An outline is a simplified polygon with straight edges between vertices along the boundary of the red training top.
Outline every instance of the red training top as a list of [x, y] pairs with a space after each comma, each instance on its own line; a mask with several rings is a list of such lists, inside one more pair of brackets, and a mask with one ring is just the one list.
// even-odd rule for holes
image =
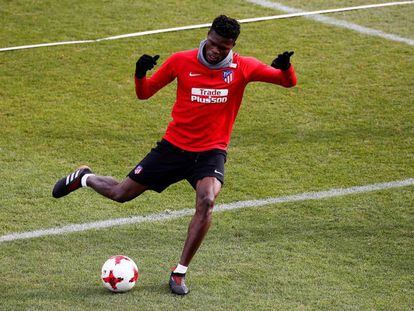
[[252, 57], [243, 57], [234, 53], [233, 62], [229, 67], [213, 70], [200, 63], [197, 58], [198, 49], [176, 53], [170, 56], [150, 78], [135, 79], [135, 86], [136, 94], [139, 99], [147, 99], [176, 78], [178, 82], [176, 100], [172, 110], [172, 119], [163, 138], [184, 150], [198, 152], [214, 149], [227, 150], [234, 122], [241, 104], [243, 93], [247, 83], [254, 81], [262, 81], [289, 87], [295, 86], [297, 81], [293, 66], [285, 71], [279, 70], [265, 64]]

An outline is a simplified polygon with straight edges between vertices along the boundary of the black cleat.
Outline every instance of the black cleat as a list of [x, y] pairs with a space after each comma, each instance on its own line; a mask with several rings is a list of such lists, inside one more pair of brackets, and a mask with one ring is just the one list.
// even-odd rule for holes
[[185, 295], [189, 293], [189, 290], [185, 283], [185, 274], [177, 273], [172, 272], [170, 276], [169, 285], [172, 293], [179, 295]]
[[85, 166], [80, 166], [77, 170], [65, 177], [59, 180], [55, 185], [53, 189], [52, 194], [54, 198], [59, 198], [65, 196], [71, 192], [78, 189], [82, 187], [81, 183], [81, 179], [85, 174], [89, 174], [92, 173], [92, 172], [89, 167]]

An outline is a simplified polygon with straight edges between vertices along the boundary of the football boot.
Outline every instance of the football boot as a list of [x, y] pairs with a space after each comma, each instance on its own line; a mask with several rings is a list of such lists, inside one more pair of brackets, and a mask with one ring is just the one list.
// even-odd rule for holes
[[185, 295], [189, 293], [189, 290], [185, 283], [185, 274], [171, 272], [169, 283], [170, 288], [172, 293], [179, 295]]
[[76, 170], [72, 173], [65, 177], [59, 180], [55, 185], [53, 189], [52, 194], [54, 198], [59, 198], [67, 195], [73, 191], [74, 191], [82, 187], [81, 182], [82, 177], [86, 174], [91, 174], [92, 172], [88, 166], [81, 166]]

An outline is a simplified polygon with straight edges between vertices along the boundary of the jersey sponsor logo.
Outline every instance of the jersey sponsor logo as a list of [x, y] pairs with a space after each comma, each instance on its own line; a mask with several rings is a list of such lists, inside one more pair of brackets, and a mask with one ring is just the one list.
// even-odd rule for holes
[[191, 101], [193, 102], [204, 103], [226, 103], [228, 100], [228, 89], [216, 89], [196, 88], [192, 88], [191, 91]]
[[233, 70], [224, 70], [223, 73], [223, 79], [226, 83], [230, 84], [233, 80]]

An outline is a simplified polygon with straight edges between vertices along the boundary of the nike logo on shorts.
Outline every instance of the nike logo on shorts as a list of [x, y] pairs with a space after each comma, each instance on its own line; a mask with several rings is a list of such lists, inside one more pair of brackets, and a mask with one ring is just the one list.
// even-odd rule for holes
[[223, 173], [220, 172], [216, 170], [214, 170], [214, 173], [216, 173], [222, 176], [224, 176]]
[[199, 76], [202, 74], [196, 73], [194, 73], [190, 72], [189, 75], [191, 77]]

